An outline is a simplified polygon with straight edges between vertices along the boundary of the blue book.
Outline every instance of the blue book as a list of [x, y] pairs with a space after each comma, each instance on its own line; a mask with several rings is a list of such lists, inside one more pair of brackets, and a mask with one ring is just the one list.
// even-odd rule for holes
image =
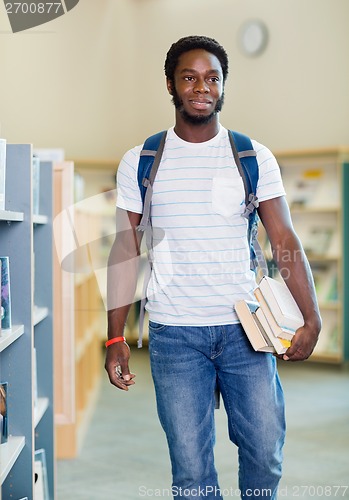
[[10, 270], [9, 257], [0, 257], [1, 265], [1, 329], [4, 330], [12, 328], [11, 313], [11, 301], [10, 278]]
[[8, 407], [7, 400], [7, 382], [2, 382], [4, 383], [0, 383], [0, 444], [6, 443], [8, 439], [8, 422], [7, 405]]

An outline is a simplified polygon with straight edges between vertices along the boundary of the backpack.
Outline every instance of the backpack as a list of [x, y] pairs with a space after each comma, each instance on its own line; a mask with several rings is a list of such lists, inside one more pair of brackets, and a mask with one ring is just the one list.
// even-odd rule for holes
[[[242, 178], [245, 191], [245, 210], [242, 216], [248, 219], [248, 239], [250, 251], [250, 268], [255, 272], [259, 264], [264, 274], [268, 274], [267, 268], [263, 254], [257, 240], [258, 217], [256, 209], [259, 205], [256, 193], [257, 185], [259, 177], [259, 170], [255, 151], [252, 145], [251, 139], [247, 136], [238, 132], [229, 130], [228, 134], [234, 158], [240, 174]], [[151, 215], [150, 215], [154, 181], [159, 167], [166, 139], [167, 131], [162, 131], [148, 138], [144, 143], [139, 159], [137, 177], [143, 205], [143, 212], [141, 220], [137, 230], [142, 231], [146, 233], [146, 241], [148, 252], [151, 252]], [[144, 318], [144, 309], [146, 301], [145, 294], [149, 276], [149, 272], [144, 283], [139, 322], [139, 334], [138, 347], [142, 347], [142, 334]]]

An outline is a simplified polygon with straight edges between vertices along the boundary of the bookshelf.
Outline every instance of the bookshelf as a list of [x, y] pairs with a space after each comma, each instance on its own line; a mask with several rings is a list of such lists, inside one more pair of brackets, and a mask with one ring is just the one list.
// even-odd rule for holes
[[348, 272], [349, 241], [346, 229], [349, 220], [348, 195], [345, 188], [348, 184], [349, 176], [349, 149], [341, 148], [294, 151], [275, 153], [281, 169], [285, 188], [294, 226], [302, 242], [312, 269], [323, 322], [323, 326], [318, 343], [310, 360], [335, 364], [346, 364], [349, 359], [349, 313], [348, 309], [349, 303]]
[[45, 448], [50, 499], [54, 499], [54, 462], [53, 385], [52, 284], [52, 164], [48, 162], [41, 162], [40, 173], [40, 213], [33, 216], [32, 169], [32, 146], [28, 144], [7, 144], [6, 178], [6, 210], [0, 211], [0, 254], [10, 258], [10, 269], [12, 329], [1, 334], [0, 339], [0, 379], [8, 383], [8, 392], [7, 396], [9, 437], [8, 442], [0, 445], [0, 474], [2, 499], [34, 498], [34, 454], [36, 449]]
[[55, 164], [54, 176], [55, 204], [54, 232], [57, 255], [54, 260], [55, 275], [55, 375], [56, 385], [55, 389], [56, 401], [55, 419], [56, 423], [57, 459], [73, 458], [78, 455], [86, 433], [90, 417], [94, 409], [102, 372], [102, 361], [101, 336], [106, 334], [102, 320], [105, 314], [95, 273], [99, 270], [100, 215], [95, 213], [96, 207], [94, 200], [84, 199], [74, 203], [74, 162], [66, 162], [61, 164]]
[[[76, 394], [75, 385], [74, 302], [74, 274], [63, 269], [61, 262], [67, 245], [70, 241], [69, 236], [69, 221], [66, 217], [66, 210], [74, 204], [74, 166], [73, 162], [54, 163], [54, 219], [53, 223], [55, 248], [54, 253], [54, 308], [55, 312], [54, 321], [54, 355], [55, 359], [54, 368], [55, 420], [56, 450], [57, 459], [62, 457], [62, 446], [65, 442], [64, 437], [66, 433], [66, 429], [74, 426], [76, 417], [75, 408], [75, 400]], [[68, 223], [68, 232], [66, 227]]]

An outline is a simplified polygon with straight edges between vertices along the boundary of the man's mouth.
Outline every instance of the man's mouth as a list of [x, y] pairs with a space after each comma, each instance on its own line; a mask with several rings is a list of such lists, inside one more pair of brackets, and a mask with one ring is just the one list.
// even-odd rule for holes
[[204, 100], [197, 99], [194, 99], [190, 100], [191, 105], [196, 109], [206, 109], [212, 105], [212, 101], [206, 99]]

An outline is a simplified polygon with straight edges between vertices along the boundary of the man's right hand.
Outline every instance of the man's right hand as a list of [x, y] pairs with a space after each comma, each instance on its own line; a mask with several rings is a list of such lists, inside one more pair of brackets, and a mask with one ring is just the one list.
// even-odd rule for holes
[[134, 378], [135, 374], [130, 373], [128, 364], [130, 356], [130, 349], [126, 342], [117, 342], [107, 347], [106, 354], [105, 368], [108, 374], [110, 382], [119, 389], [128, 391], [128, 387], [135, 384]]

